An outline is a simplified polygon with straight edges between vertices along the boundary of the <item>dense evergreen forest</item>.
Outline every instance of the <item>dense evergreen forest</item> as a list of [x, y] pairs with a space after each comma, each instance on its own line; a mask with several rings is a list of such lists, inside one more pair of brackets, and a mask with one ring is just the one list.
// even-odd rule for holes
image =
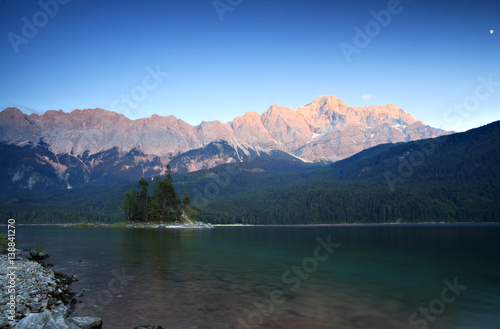
[[265, 188], [215, 199], [203, 209], [200, 219], [217, 223], [276, 224], [319, 223], [345, 223], [418, 222], [441, 221], [464, 222], [500, 222], [500, 125], [500, 121], [462, 133], [426, 140], [406, 143], [381, 145], [364, 151], [352, 157], [306, 174], [304, 179], [294, 179], [292, 184], [277, 181]]
[[[432, 139], [405, 143], [380, 145], [362, 152], [350, 158], [329, 165], [309, 164], [261, 158], [248, 162], [228, 164], [207, 170], [184, 174], [172, 174], [167, 180], [174, 184], [176, 190], [182, 190], [185, 185], [190, 192], [190, 202], [201, 209], [198, 220], [215, 223], [273, 224], [417, 222], [441, 221], [458, 222], [500, 222], [500, 121], [466, 132]], [[146, 181], [134, 192], [130, 188], [137, 187], [137, 182], [125, 182], [111, 186], [98, 186], [90, 184], [71, 190], [54, 190], [41, 193], [21, 192], [2, 194], [0, 214], [4, 218], [16, 218], [18, 223], [101, 222], [123, 221], [124, 193], [128, 192], [131, 198], [139, 201]], [[147, 190], [154, 196], [156, 180]], [[150, 205], [143, 212], [144, 216], [151, 216]], [[133, 209], [128, 219], [139, 218]]]

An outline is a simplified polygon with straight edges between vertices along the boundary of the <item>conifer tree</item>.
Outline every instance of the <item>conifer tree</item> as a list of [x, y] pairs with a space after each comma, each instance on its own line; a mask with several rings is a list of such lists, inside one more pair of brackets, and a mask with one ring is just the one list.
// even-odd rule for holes
[[187, 187], [184, 183], [184, 189], [182, 201], [183, 206], [186, 207], [190, 205], [191, 204], [191, 200], [189, 196]]
[[134, 188], [133, 187], [130, 191], [125, 193], [125, 198], [122, 204], [122, 208], [124, 213], [127, 220], [132, 221], [137, 220], [139, 217], [139, 212], [140, 214], [138, 201], [139, 199], [139, 195], [138, 191]]
[[154, 179], [152, 195], [149, 195], [148, 188], [149, 184], [145, 179], [141, 179], [138, 184], [140, 189], [140, 192], [134, 188], [129, 192], [125, 193], [125, 198], [122, 203], [122, 209], [127, 220], [150, 221], [176, 221], [180, 220], [183, 214], [183, 208], [190, 206], [191, 201], [187, 191], [187, 187], [185, 186], [182, 203], [175, 189], [174, 183], [170, 166], [167, 165], [164, 177], [159, 175]]
[[143, 178], [140, 179], [139, 182], [140, 191], [138, 197], [139, 219], [141, 221], [146, 221], [149, 219], [148, 212], [149, 194], [148, 189], [149, 183]]
[[153, 192], [149, 206], [149, 215], [152, 220], [167, 221], [175, 221], [180, 218], [181, 212], [180, 207], [181, 203], [175, 189], [171, 173], [171, 169], [169, 165], [166, 166], [166, 174], [164, 178], [157, 176], [154, 183]]

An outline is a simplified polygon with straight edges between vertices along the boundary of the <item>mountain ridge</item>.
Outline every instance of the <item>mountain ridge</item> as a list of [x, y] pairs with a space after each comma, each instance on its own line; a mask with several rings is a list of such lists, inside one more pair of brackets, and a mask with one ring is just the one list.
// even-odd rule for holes
[[[304, 224], [379, 223], [456, 222], [500, 222], [500, 166], [500, 156], [497, 150], [500, 144], [500, 120], [487, 125], [464, 132], [408, 143], [384, 144], [368, 149], [349, 158], [332, 164], [308, 164], [291, 159], [287, 153], [281, 151], [275, 156], [253, 154], [253, 160], [236, 163], [227, 163], [213, 168], [173, 175], [177, 189], [187, 187], [193, 203], [202, 210], [199, 220], [215, 223], [230, 224]], [[37, 193], [4, 189], [0, 192], [1, 213], [4, 217], [15, 218], [25, 223], [93, 222], [113, 222], [123, 220], [120, 210], [114, 206], [122, 201], [123, 194], [136, 184], [141, 172], [136, 170], [127, 181], [121, 181], [111, 185], [97, 181], [66, 191], [59, 189]], [[223, 150], [234, 152], [228, 143], [212, 144], [208, 148], [215, 154], [226, 154]], [[20, 148], [13, 156], [24, 157], [30, 149], [0, 144], [0, 148]], [[197, 150], [182, 156], [192, 159], [199, 155]], [[46, 148], [37, 145], [43, 155], [51, 157]], [[191, 164], [175, 157], [170, 163]], [[97, 157], [113, 157], [112, 152], [104, 152]], [[387, 173], [398, 176], [397, 180], [387, 180]], [[0, 180], [6, 172], [1, 167]], [[402, 164], [406, 169], [400, 172]], [[110, 162], [97, 165], [101, 167]], [[107, 168], [100, 168], [109, 173]]]
[[[226, 124], [219, 121], [204, 121], [195, 127], [172, 115], [162, 116], [154, 114], [150, 117], [132, 120], [119, 113], [98, 108], [92, 109], [74, 110], [68, 113], [61, 111], [50, 110], [42, 114], [25, 114], [14, 106], [0, 112], [0, 142], [15, 143], [24, 140], [36, 143], [41, 137], [50, 145], [50, 149], [56, 153], [69, 153], [82, 154], [86, 151], [95, 153], [112, 148], [105, 143], [105, 138], [99, 139], [100, 147], [85, 140], [76, 140], [73, 148], [69, 150], [67, 144], [61, 143], [64, 136], [56, 135], [47, 130], [62, 130], [85, 131], [92, 133], [110, 131], [118, 125], [134, 137], [123, 140], [121, 145], [117, 145], [121, 151], [127, 152], [138, 147], [146, 153], [161, 156], [169, 153], [173, 154], [205, 146], [214, 141], [225, 140], [236, 146], [259, 146], [263, 149], [277, 148], [290, 153], [297, 151], [308, 142], [312, 142], [323, 134], [327, 134], [333, 128], [350, 124], [363, 124], [367, 127], [378, 121], [390, 121], [396, 124], [410, 125], [423, 123], [393, 104], [363, 107], [350, 107], [340, 99], [331, 95], [319, 97], [312, 102], [294, 110], [276, 105], [272, 106], [261, 114], [251, 111], [246, 112], [243, 116], [238, 116]], [[176, 136], [174, 141], [179, 147], [169, 148], [159, 147], [157, 141], [145, 139], [141, 146], [136, 143], [145, 135], [156, 133], [161, 137]], [[410, 139], [434, 137], [448, 132], [433, 127], [433, 131], [424, 132]], [[332, 155], [306, 154], [303, 158], [313, 161]], [[19, 131], [29, 126], [31, 132]], [[73, 133], [70, 137], [74, 138], [79, 133]]]
[[[51, 162], [38, 155], [39, 161], [50, 164], [60, 177], [65, 177], [71, 167], [57, 160], [61, 157], [73, 157], [74, 163], [81, 163], [81, 169], [88, 174], [104, 160], [96, 155], [108, 152], [113, 154], [114, 170], [127, 170], [135, 166], [141, 167], [143, 172], [160, 168], [186, 152], [197, 151], [184, 158], [190, 161], [189, 165], [178, 163], [177, 169], [192, 171], [211, 167], [228, 162], [242, 161], [256, 154], [270, 154], [274, 151], [282, 151], [305, 161], [337, 161], [379, 144], [401, 142], [435, 137], [448, 134], [448, 132], [428, 126], [394, 104], [363, 107], [351, 107], [333, 95], [318, 97], [312, 102], [293, 110], [275, 104], [261, 114], [250, 111], [226, 123], [218, 121], [206, 121], [194, 126], [172, 115], [160, 116], [155, 114], [150, 117], [132, 120], [119, 113], [98, 108], [94, 109], [73, 110], [69, 113], [51, 110], [41, 114], [25, 114], [17, 108], [8, 108], [0, 113], [0, 143], [22, 147], [45, 146], [54, 156]], [[226, 148], [226, 155], [206, 148], [213, 143], [226, 142], [233, 151]], [[12, 179], [19, 170], [15, 168], [8, 168]]]

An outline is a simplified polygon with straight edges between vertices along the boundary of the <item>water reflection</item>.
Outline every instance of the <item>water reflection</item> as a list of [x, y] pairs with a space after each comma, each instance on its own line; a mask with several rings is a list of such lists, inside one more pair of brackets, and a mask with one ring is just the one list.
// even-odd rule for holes
[[[82, 281], [75, 283], [75, 289], [88, 289], [84, 298], [93, 298], [98, 307], [92, 310], [79, 303], [79, 315], [91, 315], [92, 311], [104, 319], [104, 328], [131, 328], [144, 324], [162, 325], [166, 328], [236, 328], [259, 309], [258, 305], [267, 305], [271, 291], [282, 290], [286, 301], [263, 318], [259, 328], [415, 328], [408, 323], [408, 316], [440, 295], [444, 279], [452, 280], [456, 276], [469, 287], [456, 303], [451, 304], [433, 325], [437, 328], [470, 328], [475, 319], [484, 329], [495, 328], [500, 319], [496, 311], [500, 306], [500, 265], [498, 261], [500, 226], [334, 226], [312, 227], [232, 227], [208, 230], [86, 229], [37, 228], [31, 231], [34, 242], [42, 240], [56, 264], [63, 264], [67, 272], [77, 274]], [[329, 236], [341, 245], [332, 257], [319, 265], [317, 270], [295, 291], [290, 290], [292, 284], [283, 282], [282, 275], [294, 265], [300, 265], [305, 257], [311, 256], [317, 243], [316, 238]], [[98, 300], [99, 294], [111, 290], [109, 284], [116, 276], [113, 271], [134, 277], [123, 291], [112, 293], [111, 298]]]

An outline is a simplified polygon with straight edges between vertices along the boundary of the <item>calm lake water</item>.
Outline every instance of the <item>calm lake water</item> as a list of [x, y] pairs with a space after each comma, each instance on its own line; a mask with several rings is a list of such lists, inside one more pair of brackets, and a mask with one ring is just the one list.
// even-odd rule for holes
[[40, 241], [52, 257], [47, 261], [68, 274], [76, 274], [80, 281], [73, 284], [74, 291], [86, 290], [77, 307], [77, 315], [94, 315], [103, 318], [105, 329], [131, 329], [139, 325], [160, 325], [166, 328], [191, 328], [195, 326], [199, 329], [250, 328], [314, 329], [333, 328], [411, 328], [498, 329], [500, 324], [500, 225], [385, 225], [380, 226], [248, 227], [217, 227], [213, 229], [161, 229], [66, 228], [41, 226], [19, 226], [16, 232], [24, 247], [35, 247]]

